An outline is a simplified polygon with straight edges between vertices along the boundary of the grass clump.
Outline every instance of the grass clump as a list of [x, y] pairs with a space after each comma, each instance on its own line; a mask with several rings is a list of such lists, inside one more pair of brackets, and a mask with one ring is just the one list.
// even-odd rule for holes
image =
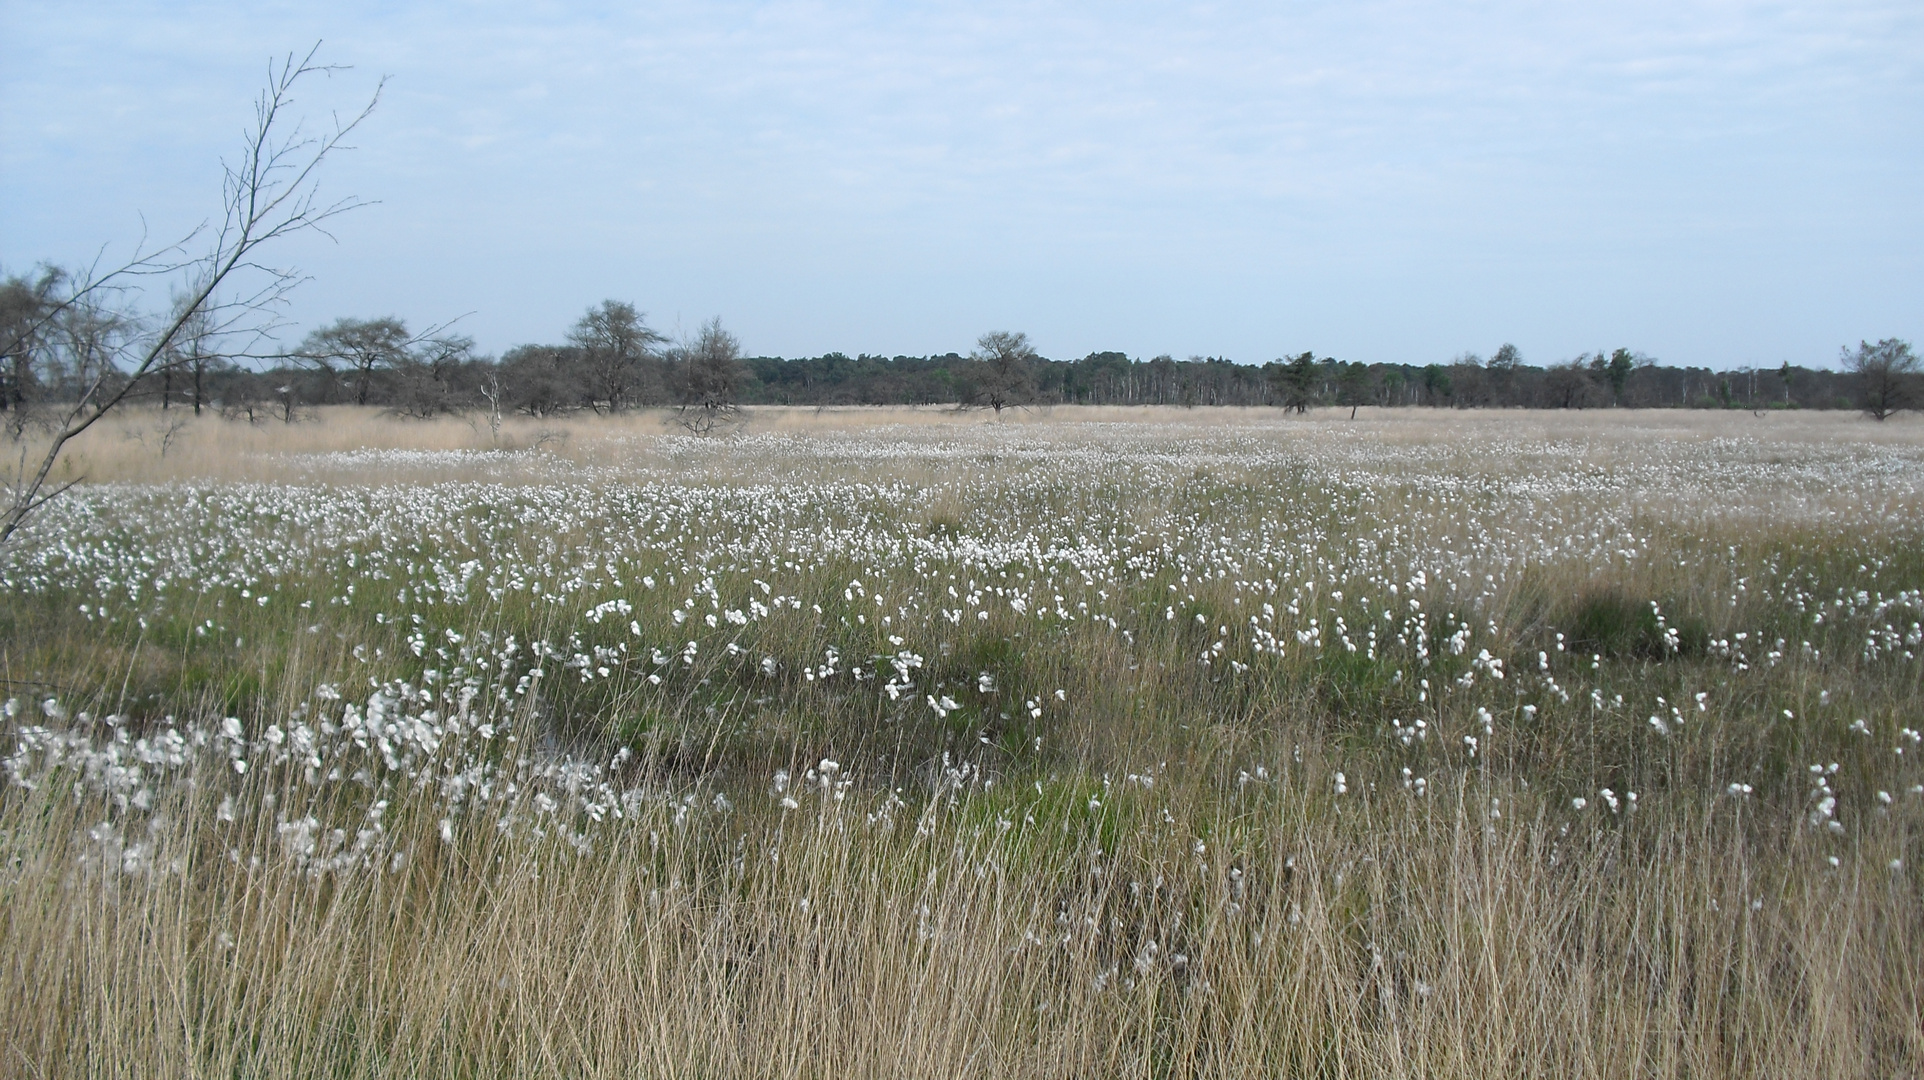
[[1700, 618], [1667, 614], [1659, 601], [1634, 598], [1619, 589], [1605, 585], [1586, 588], [1577, 598], [1566, 616], [1569, 645], [1577, 651], [1616, 658], [1632, 657], [1653, 660], [1701, 655], [1710, 638], [1707, 623]]

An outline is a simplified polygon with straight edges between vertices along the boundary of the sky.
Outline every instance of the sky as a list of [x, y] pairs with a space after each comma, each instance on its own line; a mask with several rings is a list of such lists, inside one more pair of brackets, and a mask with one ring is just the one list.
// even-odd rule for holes
[[1862, 338], [1924, 341], [1924, 4], [1905, 2], [1557, 2], [979, 3], [165, 3], [5, 0], [0, 18], [0, 270], [107, 260], [220, 215], [222, 162], [237, 155], [271, 59], [309, 50], [346, 69], [304, 86], [296, 105], [312, 127], [382, 97], [348, 151], [325, 162], [321, 193], [370, 200], [323, 236], [294, 238], [272, 254], [307, 276], [286, 309], [289, 338], [337, 318], [398, 315], [417, 327], [452, 322], [487, 351], [561, 339], [582, 311], [608, 297], [632, 302], [671, 336], [718, 315], [751, 355], [966, 353], [984, 331], [1017, 329], [1058, 360], [1103, 350], [1261, 362], [1306, 350], [1354, 361], [1428, 364], [1514, 342], [1530, 364], [1625, 346], [1673, 364], [1826, 366]]

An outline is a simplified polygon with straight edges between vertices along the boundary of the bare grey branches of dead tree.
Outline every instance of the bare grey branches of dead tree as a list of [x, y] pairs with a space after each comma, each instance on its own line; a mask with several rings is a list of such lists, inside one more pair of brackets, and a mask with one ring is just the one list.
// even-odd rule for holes
[[[326, 235], [330, 220], [367, 203], [352, 196], [330, 201], [321, 198], [319, 170], [375, 108], [382, 92], [379, 84], [364, 107], [350, 115], [331, 114], [325, 129], [308, 131], [296, 109], [296, 90], [344, 69], [318, 62], [319, 44], [304, 55], [272, 60], [238, 159], [223, 163], [223, 214], [217, 224], [204, 224], [176, 242], [150, 250], [143, 238], [126, 261], [103, 271], [97, 262], [80, 273], [47, 272], [43, 303], [0, 333], [0, 354], [14, 359], [37, 345], [61, 350], [74, 393], [43, 411], [44, 442], [21, 437], [21, 452], [0, 508], [0, 548], [15, 542], [32, 515], [79, 481], [49, 483], [68, 444], [129, 399], [149, 376], [180, 360], [185, 336], [198, 339], [189, 357], [204, 351], [206, 341], [255, 342], [271, 334], [290, 292], [303, 280], [298, 270], [270, 258], [290, 238], [310, 232]], [[160, 312], [147, 312], [139, 304], [147, 286], [159, 280], [175, 287], [174, 299]]]
[[1023, 332], [995, 331], [981, 335], [971, 356], [975, 387], [973, 402], [988, 407], [999, 417], [1004, 409], [1028, 404], [1035, 396], [1034, 368], [1043, 361]]
[[672, 420], [691, 434], [705, 436], [729, 430], [742, 420], [739, 399], [745, 380], [739, 341], [722, 327], [720, 319], [716, 317], [703, 324], [695, 337], [672, 351], [669, 357], [678, 405]]
[[1881, 422], [1902, 410], [1924, 404], [1924, 390], [1917, 385], [1924, 377], [1924, 365], [1909, 343], [1895, 338], [1888, 338], [1875, 343], [1861, 341], [1857, 351], [1843, 350], [1839, 366], [1856, 377], [1859, 403], [1864, 415]]

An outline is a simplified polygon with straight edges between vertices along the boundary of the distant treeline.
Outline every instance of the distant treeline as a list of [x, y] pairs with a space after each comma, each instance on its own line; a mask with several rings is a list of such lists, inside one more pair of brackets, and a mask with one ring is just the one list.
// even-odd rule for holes
[[[1783, 370], [1728, 372], [1640, 363], [1619, 376], [1594, 355], [1546, 368], [1518, 363], [1494, 365], [1472, 356], [1430, 365], [1347, 363], [1330, 357], [1290, 358], [1258, 366], [1205, 357], [1135, 359], [1119, 352], [1096, 352], [1075, 360], [1040, 359], [1035, 363], [1033, 402], [1106, 405], [1255, 406], [1377, 405], [1382, 406], [1591, 408], [1604, 407], [1854, 408], [1845, 374], [1793, 366]], [[847, 356], [833, 353], [817, 358], [752, 358], [746, 362], [753, 376], [745, 402], [793, 404], [867, 404], [968, 403], [976, 399], [979, 361], [952, 353], [930, 357]]]
[[[1012, 395], [1009, 406], [1058, 404], [1215, 406], [1423, 406], [1427, 407], [1857, 409], [1853, 375], [1792, 365], [1773, 370], [1721, 371], [1643, 363], [1617, 374], [1593, 355], [1550, 366], [1494, 365], [1469, 358], [1428, 365], [1347, 363], [1326, 357], [1251, 365], [1214, 358], [1136, 360], [1118, 352], [1100, 352], [1075, 360], [1035, 359], [1028, 392]], [[198, 397], [270, 412], [289, 400], [298, 404], [357, 403], [382, 406], [412, 416], [486, 409], [497, 394], [500, 411], [540, 417], [585, 410], [604, 412], [682, 404], [674, 356], [637, 364], [631, 380], [613, 377], [574, 346], [518, 346], [497, 359], [471, 357], [398, 362], [364, 374], [305, 365], [217, 372]], [[954, 353], [923, 357], [828, 354], [816, 358], [751, 357], [742, 359], [735, 401], [742, 405], [992, 405], [986, 361]], [[152, 388], [164, 401], [188, 405], [197, 393], [178, 380]]]
[[[1527, 363], [1514, 346], [1428, 365], [1351, 363], [1307, 352], [1256, 365], [1212, 357], [1138, 359], [1112, 350], [1065, 361], [1040, 357], [1022, 334], [987, 333], [969, 355], [895, 356], [742, 357], [736, 340], [713, 321], [689, 342], [672, 342], [650, 328], [632, 305], [609, 300], [583, 314], [562, 343], [519, 345], [497, 357], [478, 356], [470, 339], [438, 329], [416, 334], [400, 318], [344, 319], [311, 333], [292, 351], [239, 357], [224, 353], [217, 335], [185, 334], [165, 362], [141, 380], [139, 395], [168, 409], [216, 410], [251, 419], [290, 418], [306, 406], [341, 403], [375, 406], [416, 417], [475, 411], [542, 417], [578, 411], [613, 412], [646, 407], [697, 408], [711, 419], [742, 405], [978, 405], [997, 409], [1051, 404], [1311, 407], [1422, 406], [1426, 407], [1852, 409], [1865, 407], [1862, 373], [1783, 365], [1774, 369], [1724, 371], [1666, 365], [1629, 349], [1602, 350], [1543, 365]], [[18, 425], [36, 400], [71, 400], [100, 373], [90, 358], [112, 353], [98, 340], [129, 329], [69, 316], [35, 323], [35, 281], [15, 278], [0, 284], [0, 408]], [[32, 325], [30, 334], [4, 331]]]

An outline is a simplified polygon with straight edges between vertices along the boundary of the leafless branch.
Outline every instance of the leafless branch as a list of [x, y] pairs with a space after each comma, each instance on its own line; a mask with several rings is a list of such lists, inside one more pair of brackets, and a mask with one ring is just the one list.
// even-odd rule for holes
[[[90, 306], [120, 295], [143, 276], [186, 277], [186, 293], [142, 333], [133, 334], [90, 370], [83, 389], [50, 424], [51, 436], [37, 467], [19, 469], [0, 515], [0, 547], [11, 543], [30, 516], [70, 486], [47, 492], [47, 482], [67, 444], [125, 401], [144, 377], [155, 370], [191, 323], [201, 320], [210, 334], [266, 336], [289, 293], [303, 280], [298, 271], [262, 260], [265, 248], [306, 231], [331, 236], [326, 227], [334, 218], [368, 203], [353, 197], [323, 202], [318, 183], [319, 168], [334, 151], [351, 149], [346, 140], [378, 105], [384, 79], [361, 110], [344, 120], [336, 114], [324, 132], [308, 134], [299, 119], [289, 119], [296, 104], [295, 90], [313, 77], [331, 75], [341, 67], [317, 63], [318, 44], [303, 56], [272, 60], [237, 162], [223, 162], [223, 217], [216, 227], [200, 226], [178, 242], [150, 252], [137, 247], [133, 258], [101, 275], [96, 262], [8, 343], [9, 352], [29, 335], [45, 333]], [[208, 246], [198, 257], [186, 258], [186, 251], [204, 237]], [[218, 300], [221, 289], [239, 285], [239, 292]]]

